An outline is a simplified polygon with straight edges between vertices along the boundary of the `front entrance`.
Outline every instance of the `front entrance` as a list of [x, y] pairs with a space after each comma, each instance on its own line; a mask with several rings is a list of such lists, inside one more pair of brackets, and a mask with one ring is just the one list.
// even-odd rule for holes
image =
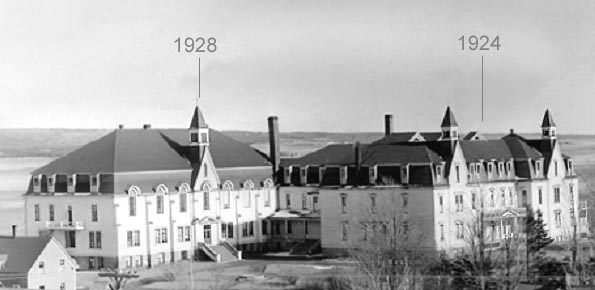
[[212, 241], [212, 238], [211, 225], [204, 225], [203, 227], [204, 239], [204, 243], [208, 245], [211, 245]]

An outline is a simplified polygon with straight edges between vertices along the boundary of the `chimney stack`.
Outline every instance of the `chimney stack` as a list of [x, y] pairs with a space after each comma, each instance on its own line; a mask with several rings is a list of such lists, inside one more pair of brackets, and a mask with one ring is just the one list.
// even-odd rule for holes
[[144, 124], [143, 127], [144, 131], [145, 130], [151, 129], [151, 125], [149, 124]]
[[359, 176], [361, 169], [361, 145], [359, 141], [355, 143], [355, 168], [356, 168], [355, 172], [355, 176], [353, 184], [355, 185], [359, 185]]
[[385, 136], [392, 134], [393, 130], [393, 115], [391, 114], [386, 114], [385, 117]]
[[514, 134], [514, 130], [512, 127], [510, 130], [510, 134]]
[[278, 116], [269, 116], [268, 119], [269, 141], [270, 145], [270, 150], [269, 155], [271, 160], [273, 172], [274, 180], [276, 183], [279, 169], [280, 161], [280, 150], [279, 137]]
[[120, 129], [124, 129], [124, 124], [119, 124], [118, 127]]
[[16, 236], [16, 231], [17, 225], [12, 225], [12, 238], [15, 238]]

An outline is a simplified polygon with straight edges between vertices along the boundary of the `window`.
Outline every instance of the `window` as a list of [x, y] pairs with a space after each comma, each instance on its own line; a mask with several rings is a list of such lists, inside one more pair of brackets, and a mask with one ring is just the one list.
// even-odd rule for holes
[[288, 221], [287, 224], [287, 232], [288, 234], [292, 234], [292, 221]]
[[492, 188], [490, 191], [490, 206], [493, 207], [495, 206], [495, 200], [494, 191]]
[[442, 224], [440, 224], [440, 240], [443, 241], [445, 240], [444, 229], [444, 225]]
[[460, 166], [458, 165], [455, 166], [456, 176], [456, 182], [459, 183], [460, 183]]
[[53, 221], [55, 220], [54, 213], [54, 206], [55, 205], [51, 204], [49, 206], [49, 221]]
[[203, 143], [207, 143], [208, 141], [208, 134], [206, 133], [202, 133], [200, 134], [201, 136], [201, 142]]
[[182, 226], [178, 226], [177, 230], [178, 232], [178, 242], [183, 242], [184, 236], [184, 228]]
[[252, 221], [248, 222], [244, 222], [242, 225], [242, 236], [245, 237], [254, 236], [254, 222]]
[[538, 203], [540, 206], [543, 202], [543, 193], [542, 188], [538, 188]]
[[512, 162], [508, 162], [507, 165], [507, 174], [510, 175], [512, 174]]
[[271, 189], [266, 189], [264, 193], [264, 205], [265, 207], [269, 207], [270, 205]]
[[184, 226], [184, 240], [185, 242], [189, 242], [191, 239], [191, 230], [190, 232], [191, 227], [189, 226]]
[[512, 188], [509, 188], [508, 192], [508, 196], [509, 206], [512, 207], [513, 205], [513, 195]]
[[130, 196], [129, 199], [129, 216], [136, 216], [136, 196]]
[[407, 235], [408, 233], [409, 228], [408, 227], [408, 223], [407, 221], [403, 221], [403, 235]]
[[75, 248], [76, 246], [76, 232], [74, 231], [65, 231], [65, 247], [68, 248]]
[[198, 133], [194, 133], [194, 132], [190, 134], [190, 136], [191, 142], [196, 143], [198, 142]]
[[456, 210], [458, 212], [462, 212], [463, 210], [463, 195], [461, 194], [457, 194], [456, 196], [455, 194], [455, 198]]
[[554, 187], [554, 202], [556, 203], [560, 203], [560, 187]]
[[554, 164], [554, 170], [555, 176], [558, 176], [558, 161], [555, 161]]
[[130, 247], [135, 247], [140, 246], [140, 231], [136, 230], [134, 231], [127, 231], [127, 246]]
[[442, 176], [442, 166], [437, 166], [436, 169], [436, 178], [437, 182], [441, 182]]
[[98, 215], [97, 204], [92, 204], [91, 209], [91, 215], [92, 219], [91, 217], [92, 222], [97, 222], [98, 220]]
[[221, 226], [221, 235], [223, 239], [227, 238], [227, 225], [226, 223], [222, 223]]
[[302, 193], [302, 209], [306, 209], [307, 207], [307, 198], [306, 193]]
[[367, 224], [363, 223], [365, 224], [362, 224], [363, 236], [363, 241], [367, 241], [367, 226], [368, 228]]
[[561, 211], [559, 210], [555, 210], [554, 212], [554, 216], [555, 224], [557, 228], [561, 227]]
[[203, 169], [204, 175], [203, 175], [205, 178], [208, 177], [208, 168], [206, 162], [203, 167]]
[[94, 249], [101, 249], [102, 247], [101, 236], [101, 232], [99, 231], [90, 231], [89, 234], [89, 248]]
[[164, 196], [162, 195], [157, 195], [156, 197], [156, 201], [157, 205], [156, 206], [157, 214], [163, 214], [164, 212]]
[[488, 163], [488, 178], [492, 178], [493, 174], [493, 163], [489, 162], [491, 163]]
[[408, 207], [408, 193], [403, 193], [402, 196], [402, 205], [405, 212], [407, 211]]
[[234, 236], [234, 228], [233, 223], [228, 223], [227, 230], [228, 230], [227, 237], [229, 238], [233, 238]]
[[476, 193], [472, 193], [471, 197], [471, 201], [472, 209], [476, 209]]
[[522, 206], [525, 207], [526, 207], [528, 203], [527, 198], [527, 190], [525, 189], [523, 189], [521, 194], [522, 202]]
[[40, 221], [40, 209], [39, 204], [35, 204], [34, 207], [34, 221]]
[[209, 210], [210, 208], [210, 195], [208, 191], [205, 191], [203, 194], [203, 202], [204, 210]]
[[313, 211], [317, 212], [318, 210], [318, 196], [313, 196], [312, 200], [313, 204]]
[[39, 273], [44, 273], [45, 271], [45, 265], [44, 261], [39, 261], [38, 266]]
[[502, 187], [501, 190], [501, 203], [500, 201], [501, 207], [505, 207], [506, 203], [505, 204], [506, 200], [505, 191]]
[[498, 165], [498, 173], [499, 177], [502, 177], [504, 172], [504, 166], [503, 162], [499, 162]]
[[286, 193], [286, 208], [289, 208], [287, 209], [291, 208], [291, 201], [290, 194], [288, 193]]
[[341, 211], [342, 213], [346, 213], [347, 199], [347, 194], [343, 193], [342, 193], [340, 197], [341, 207]]
[[478, 163], [476, 165], [476, 175], [478, 179], [479, 179], [481, 171], [481, 165], [482, 164]]
[[472, 179], [474, 178], [475, 174], [475, 167], [473, 163], [472, 162], [469, 166], [469, 178]]
[[187, 194], [185, 193], [180, 193], [179, 198], [179, 211], [182, 212], [187, 212]]
[[243, 199], [244, 206], [245, 208], [249, 208], [251, 205], [251, 192], [248, 190], [244, 192]]
[[573, 207], [574, 201], [574, 188], [573, 184], [569, 184], [569, 198], [570, 202], [572, 205]]
[[224, 195], [222, 196], [223, 202], [223, 206], [225, 209], [230, 208], [230, 203], [231, 191], [229, 190], [227, 190], [222, 193]]
[[262, 235], [267, 235], [268, 233], [268, 222], [264, 220], [262, 220], [261, 225], [261, 229]]
[[464, 230], [463, 223], [461, 222], [457, 222], [456, 225], [456, 238], [459, 239], [464, 239]]
[[164, 244], [168, 242], [167, 228], [158, 228], [156, 229], [155, 230], [155, 240], [156, 244]]
[[568, 162], [568, 167], [569, 175], [574, 175], [573, 166], [573, 161], [569, 159]]
[[540, 164], [542, 164], [538, 161], [536, 161], [535, 166], [535, 175], [538, 176], [540, 175]]
[[376, 213], [376, 196], [375, 194], [371, 194], [370, 197], [370, 208], [372, 213]]
[[439, 196], [439, 209], [440, 213], [443, 213], [443, 196]]
[[347, 241], [348, 240], [347, 223], [348, 222], [343, 222], [341, 226], [341, 236], [343, 241]]

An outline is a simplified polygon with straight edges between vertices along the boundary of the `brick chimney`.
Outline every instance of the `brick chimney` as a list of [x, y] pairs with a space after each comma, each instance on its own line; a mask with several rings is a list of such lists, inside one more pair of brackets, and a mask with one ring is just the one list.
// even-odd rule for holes
[[393, 115], [391, 114], [386, 114], [385, 117], [385, 136], [392, 134], [393, 130]]
[[269, 155], [271, 160], [273, 172], [274, 180], [276, 183], [279, 169], [280, 161], [280, 150], [279, 137], [278, 116], [269, 116], [268, 119], [269, 142], [270, 146], [270, 150]]
[[143, 127], [144, 131], [145, 130], [151, 129], [151, 125], [149, 124], [144, 124]]

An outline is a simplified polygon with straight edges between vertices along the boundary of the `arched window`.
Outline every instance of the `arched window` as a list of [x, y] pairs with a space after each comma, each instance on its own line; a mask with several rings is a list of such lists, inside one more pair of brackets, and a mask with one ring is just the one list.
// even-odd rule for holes
[[168, 192], [168, 188], [163, 184], [159, 184], [156, 188], [156, 193], [161, 194], [167, 194]]
[[224, 209], [225, 208], [230, 208], [231, 192], [233, 189], [233, 184], [231, 181], [227, 180], [228, 181], [225, 181], [222, 187], [223, 190], [221, 194], [222, 195], [221, 197]]
[[136, 216], [136, 206], [137, 208], [136, 201], [136, 196], [140, 194], [141, 192], [139, 187], [137, 186], [132, 186], [127, 190], [127, 194], [129, 195], [128, 199], [129, 207], [129, 216]]
[[204, 182], [202, 186], [203, 198], [203, 209], [205, 210], [209, 210], [210, 208], [210, 197], [211, 185], [208, 183], [210, 182]]

